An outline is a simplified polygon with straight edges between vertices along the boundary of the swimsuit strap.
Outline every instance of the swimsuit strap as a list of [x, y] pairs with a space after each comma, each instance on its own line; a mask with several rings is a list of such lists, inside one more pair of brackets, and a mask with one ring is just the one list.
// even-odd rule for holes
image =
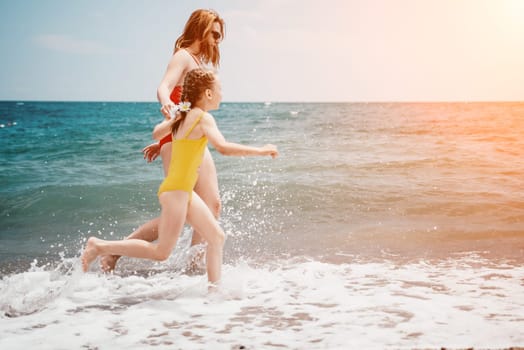
[[193, 131], [194, 127], [198, 124], [202, 117], [205, 113], [204, 111], [195, 121], [193, 124], [185, 134], [184, 133], [183, 139], [187, 138], [188, 135]]
[[200, 59], [199, 59], [186, 48], [183, 49], [192, 57], [199, 67], [202, 67], [202, 63], [201, 63]]

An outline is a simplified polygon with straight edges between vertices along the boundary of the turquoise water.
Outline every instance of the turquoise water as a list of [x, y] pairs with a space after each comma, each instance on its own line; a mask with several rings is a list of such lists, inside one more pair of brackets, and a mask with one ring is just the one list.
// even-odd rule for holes
[[190, 349], [257, 349], [276, 347], [287, 349], [408, 348], [507, 348], [524, 344], [522, 331], [524, 263], [524, 103], [343, 103], [339, 104], [281, 103], [225, 103], [214, 114], [225, 136], [232, 141], [259, 145], [269, 142], [277, 144], [282, 155], [277, 159], [224, 157], [212, 151], [218, 171], [223, 210], [220, 221], [227, 234], [222, 281], [219, 293], [208, 295], [205, 275], [185, 273], [190, 233], [187, 227], [169, 260], [159, 263], [122, 257], [113, 275], [100, 274], [95, 263], [88, 274], [80, 271], [79, 255], [86, 238], [92, 235], [118, 240], [159, 213], [156, 191], [162, 179], [161, 163], [146, 164], [139, 151], [150, 142], [152, 127], [160, 118], [157, 103], [0, 102], [0, 296], [0, 348], [45, 348], [143, 348], [149, 346]]
[[[392, 254], [401, 258], [440, 257], [459, 252], [479, 251], [494, 257], [522, 260], [524, 245], [524, 161], [522, 156], [524, 128], [524, 103], [386, 104], [297, 104], [225, 103], [214, 114], [225, 136], [234, 141], [249, 144], [276, 143], [283, 155], [274, 162], [268, 159], [224, 157], [212, 151], [217, 166], [224, 209], [221, 220], [229, 235], [226, 257], [233, 260], [243, 256], [255, 257], [261, 261], [284, 256], [311, 256], [331, 261], [345, 260], [345, 255], [378, 260]], [[77, 256], [85, 238], [93, 234], [108, 238], [120, 238], [159, 213], [156, 191], [162, 177], [160, 160], [148, 165], [142, 158], [141, 149], [150, 142], [151, 128], [159, 119], [157, 103], [0, 102], [1, 201], [0, 262], [3, 271], [24, 271], [35, 258], [45, 262], [60, 261], [60, 252], [66, 256]]]

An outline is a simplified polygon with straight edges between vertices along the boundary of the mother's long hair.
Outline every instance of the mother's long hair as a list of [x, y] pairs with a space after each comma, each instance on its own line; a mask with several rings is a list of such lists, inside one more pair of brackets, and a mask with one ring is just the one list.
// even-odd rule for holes
[[212, 31], [213, 25], [216, 22], [220, 24], [220, 30], [222, 38], [224, 37], [225, 26], [225, 22], [215, 11], [203, 9], [199, 9], [194, 11], [186, 23], [183, 33], [176, 41], [174, 51], [175, 52], [179, 49], [188, 47], [197, 40], [201, 40], [202, 44], [200, 50], [200, 57], [203, 63], [210, 63], [215, 67], [219, 66], [220, 56], [220, 52], [217, 45], [210, 45], [208, 41], [204, 40], [210, 33]]
[[[206, 89], [212, 89], [215, 82], [215, 76], [213, 72], [201, 68], [197, 68], [188, 72], [185, 77], [182, 90], [181, 102], [189, 102], [193, 108], [203, 95]], [[172, 127], [172, 133], [175, 134], [180, 126], [186, 118], [188, 111], [180, 111], [176, 113], [179, 113]]]

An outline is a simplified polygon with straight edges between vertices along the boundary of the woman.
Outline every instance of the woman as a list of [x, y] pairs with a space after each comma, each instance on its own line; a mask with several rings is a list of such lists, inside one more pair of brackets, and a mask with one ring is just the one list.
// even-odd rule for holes
[[[157, 98], [161, 105], [161, 112], [168, 121], [176, 103], [179, 103], [182, 90], [181, 86], [187, 73], [191, 70], [209, 64], [216, 68], [219, 64], [220, 58], [219, 44], [224, 36], [225, 23], [215, 11], [200, 9], [193, 12], [186, 23], [183, 33], [176, 41], [173, 55], [168, 65], [163, 78], [157, 90]], [[215, 165], [210, 153], [206, 148], [201, 167], [199, 179], [195, 187], [195, 191], [210, 209], [216, 219], [219, 215], [221, 206]], [[171, 155], [171, 135], [167, 134], [160, 142], [148, 146], [143, 150], [144, 156], [148, 161], [152, 161], [160, 154], [163, 163], [164, 175], [167, 176]], [[159, 218], [155, 218], [138, 228], [127, 238], [140, 239], [152, 242], [158, 238], [158, 232]], [[108, 272], [114, 269], [119, 256], [102, 256], [101, 261], [102, 270]], [[191, 245], [203, 243], [202, 234], [197, 230], [193, 232]]]
[[168, 258], [174, 247], [186, 221], [201, 233], [207, 243], [206, 254], [206, 266], [209, 283], [217, 284], [221, 277], [222, 254], [225, 236], [212, 212], [193, 189], [197, 181], [199, 170], [208, 140], [222, 155], [239, 156], [247, 156], [252, 155], [278, 157], [278, 152], [276, 146], [268, 144], [262, 147], [253, 147], [227, 142], [219, 130], [213, 116], [206, 111], [218, 109], [222, 97], [220, 82], [212, 72], [197, 68], [187, 73], [184, 83], [182, 97], [183, 105], [188, 108], [177, 113], [175, 118], [164, 121], [156, 126], [153, 135], [157, 140], [168, 134], [172, 134], [172, 156], [168, 175], [159, 187], [158, 195], [162, 210], [159, 220], [158, 242], [153, 243], [138, 239], [131, 239], [116, 241], [108, 241], [90, 237], [81, 258], [83, 270], [87, 271], [90, 265], [98, 255], [123, 255], [160, 261]]

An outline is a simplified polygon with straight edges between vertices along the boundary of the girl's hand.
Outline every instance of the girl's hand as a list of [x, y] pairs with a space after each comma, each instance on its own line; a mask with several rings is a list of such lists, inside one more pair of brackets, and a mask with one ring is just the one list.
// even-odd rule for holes
[[279, 154], [279, 153], [276, 146], [271, 144], [266, 144], [265, 146], [261, 147], [263, 152], [263, 155], [268, 155], [272, 157], [273, 159], [277, 157]]
[[174, 110], [175, 105], [174, 104], [170, 102], [162, 106], [160, 110], [166, 120], [168, 120], [172, 118], [171, 111]]
[[148, 163], [153, 161], [157, 158], [160, 153], [160, 144], [157, 142], [158, 143], [154, 143], [147, 146], [142, 149], [142, 153], [144, 154], [144, 159], [146, 159]]

